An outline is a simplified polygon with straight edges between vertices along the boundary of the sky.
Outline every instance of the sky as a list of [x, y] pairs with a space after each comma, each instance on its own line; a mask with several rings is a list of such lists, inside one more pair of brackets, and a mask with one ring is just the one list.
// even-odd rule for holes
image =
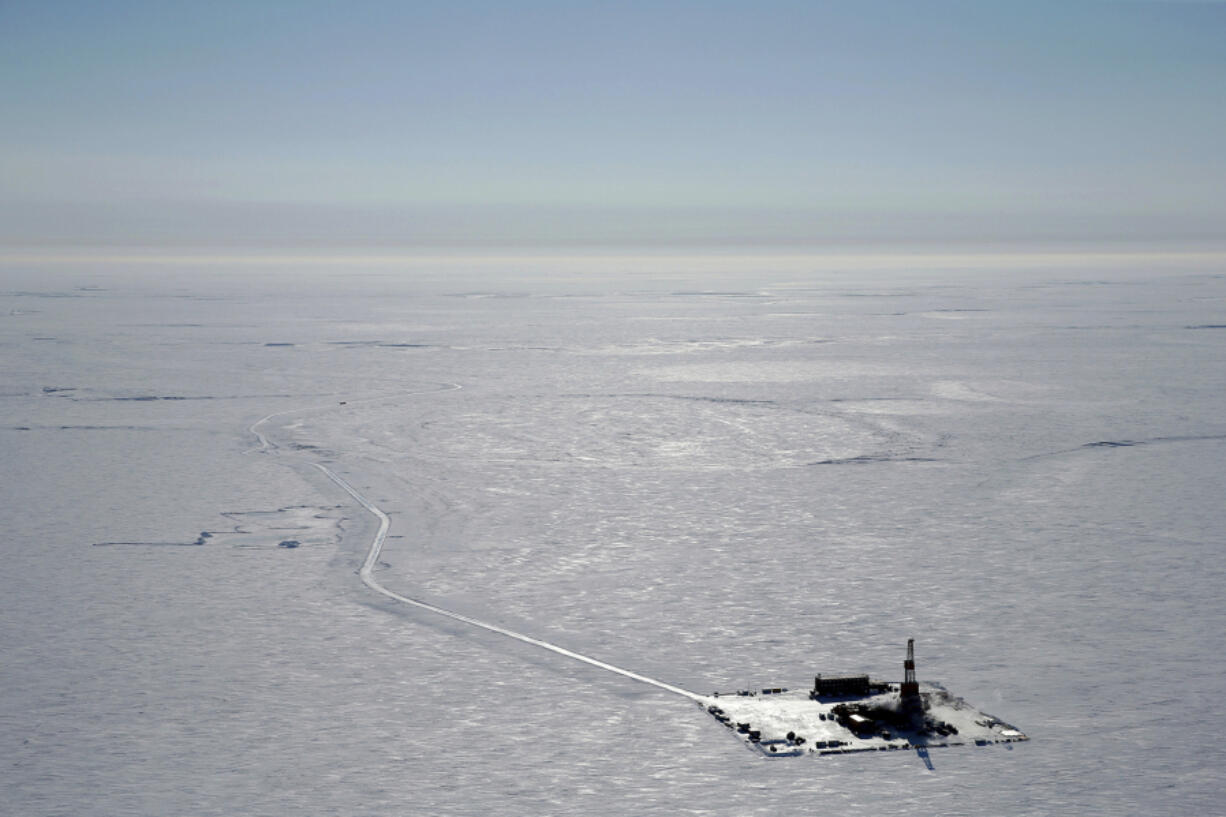
[[1117, 242], [1226, 243], [1226, 2], [1087, 0], [1004, 2], [722, 2], [605, 2], [258, 2], [77, 2], [0, 0], [0, 245], [380, 246], [417, 245], [778, 245]]

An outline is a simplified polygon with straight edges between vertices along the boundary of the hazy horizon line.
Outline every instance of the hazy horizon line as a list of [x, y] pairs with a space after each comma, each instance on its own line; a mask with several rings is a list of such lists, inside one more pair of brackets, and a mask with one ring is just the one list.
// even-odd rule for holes
[[341, 246], [311, 248], [281, 247], [119, 245], [21, 247], [0, 245], [0, 264], [123, 264], [127, 265], [172, 264], [211, 266], [242, 264], [269, 267], [346, 263], [369, 266], [432, 264], [493, 263], [504, 261], [549, 263], [610, 260], [626, 263], [685, 259], [719, 264], [768, 259], [776, 266], [801, 265], [822, 268], [886, 269], [908, 266], [1027, 268], [1052, 265], [1081, 266], [1167, 262], [1226, 264], [1226, 246], [1171, 250], [1149, 245], [1125, 249], [1119, 246], [1022, 248], [1001, 246], [952, 247], [914, 246], [894, 250], [862, 246], [791, 247], [775, 246], [770, 249], [743, 246], [691, 247], [522, 245], [493, 247], [417, 246], [388, 247], [392, 252], [373, 252], [368, 248]]

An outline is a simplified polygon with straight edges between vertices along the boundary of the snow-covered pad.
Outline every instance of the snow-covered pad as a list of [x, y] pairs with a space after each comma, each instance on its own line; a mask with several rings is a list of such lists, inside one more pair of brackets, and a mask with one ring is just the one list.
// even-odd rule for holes
[[709, 714], [752, 749], [770, 758], [969, 745], [981, 746], [1029, 740], [1025, 734], [1012, 725], [976, 709], [934, 682], [921, 683], [918, 703], [907, 707], [900, 697], [899, 684], [882, 684], [886, 691], [860, 697], [817, 697], [809, 690], [768, 689], [714, 694], [699, 702]]
[[201, 531], [194, 540], [160, 541], [109, 541], [93, 543], [95, 547], [114, 546], [138, 546], [161, 547], [219, 546], [243, 549], [318, 547], [338, 545], [341, 535], [342, 509], [337, 506], [302, 506], [283, 507], [276, 510], [260, 511], [228, 511], [220, 514], [234, 523], [229, 529]]
[[208, 544], [248, 549], [253, 548], [293, 548], [335, 545], [340, 539], [340, 516], [336, 507], [308, 506], [282, 507], [274, 511], [232, 511], [221, 514], [236, 523], [231, 530], [203, 531], [195, 544]]

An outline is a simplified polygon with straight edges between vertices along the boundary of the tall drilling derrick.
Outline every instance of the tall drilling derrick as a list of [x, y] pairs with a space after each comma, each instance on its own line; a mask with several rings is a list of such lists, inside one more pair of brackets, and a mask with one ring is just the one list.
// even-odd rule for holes
[[906, 658], [904, 664], [905, 676], [900, 691], [903, 702], [918, 700], [919, 696], [918, 683], [916, 679], [914, 655], [914, 639], [908, 639]]

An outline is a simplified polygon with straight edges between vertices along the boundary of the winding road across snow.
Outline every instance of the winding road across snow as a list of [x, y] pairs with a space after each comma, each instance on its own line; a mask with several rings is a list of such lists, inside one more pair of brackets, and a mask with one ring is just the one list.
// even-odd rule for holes
[[[391, 524], [389, 516], [349, 483], [326, 465], [317, 462], [311, 464], [347, 493], [366, 510], [379, 520], [379, 527], [372, 541], [359, 574], [362, 581], [368, 588], [390, 599], [553, 652], [560, 655], [699, 702], [705, 700], [704, 696], [568, 649], [562, 646], [394, 592], [378, 582], [372, 573], [378, 561]], [[269, 441], [257, 428], [274, 417], [304, 410], [298, 409], [271, 414], [251, 425], [250, 430], [260, 442], [259, 451], [277, 448], [276, 444]], [[457, 384], [451, 384], [450, 390], [462, 388]], [[373, 402], [383, 397], [360, 402]], [[408, 394], [422, 394], [428, 392], [411, 392]]]

